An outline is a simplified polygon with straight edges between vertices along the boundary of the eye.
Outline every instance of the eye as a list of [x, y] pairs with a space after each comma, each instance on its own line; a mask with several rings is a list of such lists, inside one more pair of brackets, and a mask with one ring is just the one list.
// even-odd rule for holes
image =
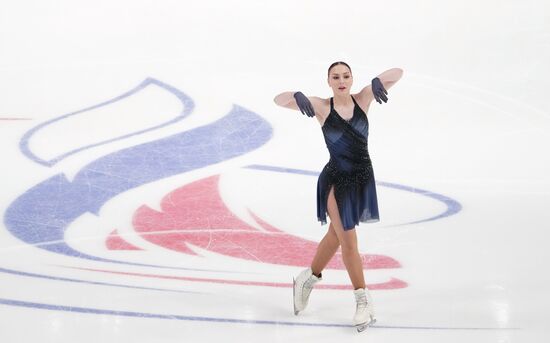
[[340, 77], [333, 77], [333, 79], [338, 79]]
[[351, 76], [345, 76], [346, 80], [347, 79]]

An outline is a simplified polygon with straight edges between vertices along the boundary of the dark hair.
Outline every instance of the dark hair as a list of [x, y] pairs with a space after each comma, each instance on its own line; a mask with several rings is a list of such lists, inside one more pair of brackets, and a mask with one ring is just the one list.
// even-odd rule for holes
[[330, 77], [330, 71], [334, 66], [339, 65], [345, 65], [350, 71], [351, 74], [351, 69], [349, 65], [346, 63], [342, 61], [337, 61], [330, 65], [329, 69], [328, 70], [328, 74]]

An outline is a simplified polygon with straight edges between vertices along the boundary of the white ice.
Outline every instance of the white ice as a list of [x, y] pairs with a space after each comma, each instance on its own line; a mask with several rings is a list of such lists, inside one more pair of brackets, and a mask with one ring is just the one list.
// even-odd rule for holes
[[[2, 154], [0, 214], [0, 342], [356, 342], [547, 342], [550, 338], [547, 320], [550, 211], [550, 100], [550, 3], [542, 0], [464, 1], [222, 1], [4, 1], [0, 15], [0, 142]], [[315, 289], [308, 308], [298, 316], [293, 315], [291, 288], [264, 284], [288, 284], [303, 267], [266, 263], [252, 255], [245, 259], [218, 254], [205, 247], [193, 246], [194, 256], [161, 247], [135, 232], [133, 215], [142, 205], [161, 213], [161, 203], [173, 190], [214, 175], [220, 175], [220, 194], [236, 218], [263, 231], [250, 212], [284, 233], [309, 241], [319, 241], [327, 229], [316, 221], [315, 204], [316, 176], [246, 168], [255, 165], [319, 172], [329, 158], [318, 122], [293, 111], [277, 107], [272, 100], [279, 92], [300, 90], [309, 95], [333, 96], [325, 78], [328, 65], [340, 59], [352, 65], [355, 93], [383, 71], [396, 66], [404, 70], [403, 78], [389, 90], [389, 103], [371, 105], [369, 147], [377, 179], [381, 222], [357, 227], [361, 253], [387, 255], [400, 262], [401, 268], [365, 270], [368, 285], [396, 278], [407, 283], [405, 288], [372, 291], [379, 321], [360, 335], [350, 326], [355, 304], [351, 290]], [[274, 130], [269, 142], [241, 156], [132, 188], [107, 201], [96, 214], [86, 213], [67, 225], [64, 241], [79, 252], [110, 259], [181, 269], [165, 269], [88, 260], [58, 254], [20, 240], [7, 229], [6, 211], [19, 196], [49, 178], [63, 173], [70, 182], [81, 168], [104, 156], [215, 122], [229, 113], [235, 104], [260, 115]], [[191, 98], [195, 107], [188, 117], [161, 128], [79, 151], [50, 166], [38, 164], [22, 154], [19, 143], [26, 132], [57, 117], [100, 104], [133, 89], [149, 77], [172, 86]], [[184, 109], [174, 96], [152, 86], [134, 96], [40, 130], [27, 142], [35, 155], [47, 160], [82, 147], [170, 121]], [[425, 190], [453, 199], [463, 207], [457, 214], [431, 221], [412, 223], [445, 212], [445, 204], [421, 193]], [[104, 242], [115, 228], [122, 239], [141, 250], [109, 250]], [[325, 270], [324, 285], [349, 285], [346, 270]], [[219, 140], [218, 149], [202, 149], [199, 155], [179, 157], [205, 159], [222, 152], [224, 141]], [[196, 214], [207, 216], [211, 204], [205, 203]], [[406, 186], [418, 192], [398, 190], [390, 184]], [[210, 280], [228, 280], [245, 283], [217, 283]], [[159, 171], [172, 167], [160, 161]], [[30, 220], [33, 213], [19, 215]], [[27, 234], [42, 235], [38, 229]]]

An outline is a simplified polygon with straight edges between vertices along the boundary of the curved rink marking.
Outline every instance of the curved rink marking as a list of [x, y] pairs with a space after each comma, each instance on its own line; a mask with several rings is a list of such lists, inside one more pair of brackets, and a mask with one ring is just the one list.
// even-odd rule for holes
[[[119, 311], [91, 308], [55, 305], [6, 299], [0, 298], [0, 304], [11, 306], [36, 309], [63, 312], [103, 315], [157, 319], [187, 321], [211, 322], [241, 324], [269, 325], [282, 326], [321, 327], [330, 327], [353, 328], [353, 325], [336, 323], [315, 323], [267, 320], [250, 320], [230, 318], [224, 318], [193, 316], [146, 313], [127, 311]], [[490, 331], [517, 330], [521, 328], [474, 327], [441, 327], [419, 326], [403, 326], [373, 325], [368, 329], [390, 329], [413, 330], [454, 330], [481, 331], [485, 330]]]
[[[426, 190], [404, 185], [386, 182], [376, 181], [376, 185], [414, 193], [414, 194], [428, 197], [443, 203], [447, 207], [444, 211], [434, 216], [409, 222], [387, 226], [390, 227], [417, 224], [442, 219], [454, 215], [461, 211], [462, 205], [456, 200], [444, 195]], [[283, 167], [262, 165], [251, 165], [244, 168], [259, 170], [305, 175], [312, 176], [318, 176], [320, 173], [306, 170], [287, 168]]]

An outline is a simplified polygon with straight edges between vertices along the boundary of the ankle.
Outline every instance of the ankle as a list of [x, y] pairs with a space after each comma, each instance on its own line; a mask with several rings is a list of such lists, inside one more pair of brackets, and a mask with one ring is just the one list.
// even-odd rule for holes
[[310, 267], [312, 274], [313, 275], [320, 279], [322, 278], [322, 272], [320, 272], [316, 273], [315, 270], [314, 270], [311, 268]]

